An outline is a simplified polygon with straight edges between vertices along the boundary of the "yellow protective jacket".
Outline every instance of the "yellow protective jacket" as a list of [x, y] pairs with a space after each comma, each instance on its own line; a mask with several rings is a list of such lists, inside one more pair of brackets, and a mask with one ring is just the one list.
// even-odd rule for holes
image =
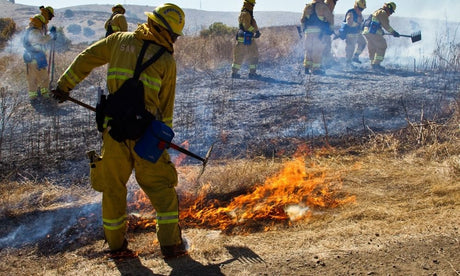
[[45, 34], [43, 29], [38, 29], [34, 27], [29, 27], [29, 29], [26, 33], [27, 37], [23, 38], [28, 41], [28, 45], [27, 50], [32, 51], [39, 51], [44, 52], [46, 51], [46, 47], [49, 42], [52, 38], [50, 36]]
[[[389, 15], [385, 9], [381, 8], [373, 13], [372, 16], [372, 21], [380, 24], [381, 28], [378, 29], [376, 33], [377, 34], [383, 35], [384, 33], [382, 29], [382, 28], [386, 30], [388, 32], [393, 34], [394, 30], [390, 25], [389, 20]], [[365, 26], [363, 33], [364, 34], [369, 33], [369, 28]]]
[[238, 20], [240, 29], [244, 30], [242, 31], [247, 31], [255, 33], [255, 32], [259, 31], [256, 20], [254, 18], [251, 14], [250, 11], [244, 8], [243, 9], [240, 14]]
[[[309, 19], [312, 14], [313, 10], [313, 4], [317, 3], [316, 4], [316, 13], [318, 17], [319, 20], [329, 23], [329, 26], [332, 30], [334, 26], [334, 17], [328, 6], [322, 1], [324, 0], [314, 0], [310, 3], [305, 6], [301, 20], [302, 25], [304, 26], [305, 22]], [[307, 26], [306, 30], [304, 31], [308, 33], [317, 32], [321, 32], [321, 31], [320, 27], [316, 26]]]
[[128, 25], [126, 19], [126, 18], [123, 14], [117, 13], [116, 13], [110, 17], [105, 23], [105, 29], [107, 30], [108, 28], [109, 22], [112, 27], [113, 32], [120, 32], [118, 31], [124, 32], [128, 31]]
[[107, 84], [109, 93], [114, 93], [121, 87], [125, 80], [133, 76], [137, 59], [143, 44], [143, 40], [149, 40], [155, 43], [149, 46], [144, 57], [144, 62], [151, 58], [160, 48], [160, 46], [165, 47], [167, 51], [153, 64], [141, 73], [140, 78], [144, 85], [145, 103], [146, 109], [169, 126], [172, 127], [176, 80], [176, 64], [173, 54], [173, 43], [165, 28], [158, 32], [153, 28], [149, 28], [146, 23], [138, 26], [137, 30], [133, 32], [118, 32], [106, 38], [99, 40], [80, 53], [59, 79], [57, 83], [59, 89], [65, 92], [72, 90], [75, 86], [88, 76], [93, 69], [108, 63], [108, 69]]

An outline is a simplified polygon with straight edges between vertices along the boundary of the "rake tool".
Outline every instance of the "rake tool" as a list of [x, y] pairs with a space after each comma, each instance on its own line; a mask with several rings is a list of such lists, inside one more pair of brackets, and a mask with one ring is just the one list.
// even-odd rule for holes
[[[202, 168], [198, 177], [199, 178], [203, 174], [208, 161], [212, 151], [214, 145], [210, 145], [212, 146], [208, 149], [206, 156], [204, 158], [194, 153], [171, 142], [167, 141], [161, 141], [165, 143], [163, 146], [166, 148], [171, 148], [198, 160], [202, 162]], [[78, 100], [72, 97], [67, 95], [66, 99], [70, 101], [88, 109], [94, 112], [96, 112], [96, 108], [92, 106]]]
[[[410, 35], [408, 35], [400, 34], [400, 37], [410, 37], [412, 42], [413, 43], [414, 43], [421, 40], [422, 39], [421, 35], [421, 31], [416, 31], [418, 32], [415, 32]], [[390, 33], [385, 33], [385, 35], [393, 35]]]

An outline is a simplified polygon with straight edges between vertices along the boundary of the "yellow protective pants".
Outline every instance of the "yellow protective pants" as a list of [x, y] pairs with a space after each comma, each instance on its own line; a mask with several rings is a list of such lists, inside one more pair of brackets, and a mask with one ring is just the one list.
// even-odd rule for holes
[[347, 61], [351, 61], [353, 57], [358, 57], [362, 53], [366, 46], [366, 41], [361, 33], [355, 33], [353, 34], [347, 34], [345, 41], [346, 43], [345, 51], [346, 53], [346, 59]]
[[29, 96], [32, 99], [38, 97], [38, 91], [45, 97], [49, 97], [49, 78], [47, 68], [39, 69], [35, 60], [31, 63], [26, 64], [26, 76], [28, 84], [28, 88]]
[[245, 45], [241, 42], [236, 42], [233, 52], [232, 73], [236, 73], [240, 70], [242, 65], [246, 59], [249, 65], [249, 69], [250, 73], [255, 73], [257, 69], [258, 62], [258, 58], [259, 54], [257, 45], [254, 39], [253, 39], [250, 45]]
[[334, 59], [332, 53], [332, 40], [330, 36], [330, 35], [323, 34], [322, 38], [324, 47], [322, 55], [323, 55], [322, 60], [322, 62], [325, 67], [329, 67], [333, 65], [334, 63]]
[[369, 56], [369, 58], [371, 62], [371, 64], [380, 64], [384, 59], [385, 53], [387, 48], [387, 44], [385, 39], [384, 39], [383, 35], [379, 34], [375, 34], [368, 33], [364, 34], [364, 35], [367, 41]]
[[325, 48], [324, 40], [320, 38], [320, 32], [311, 32], [309, 33], [305, 33], [305, 40], [304, 42], [305, 50], [304, 67], [313, 71], [321, 69], [321, 64], [323, 56], [324, 46]]
[[140, 158], [134, 151], [135, 141], [130, 140], [120, 143], [112, 139], [107, 130], [103, 135], [102, 160], [91, 164], [90, 173], [92, 187], [103, 193], [102, 202], [102, 218], [105, 237], [111, 250], [121, 249], [125, 240], [127, 221], [127, 189], [126, 184], [134, 168], [136, 179], [141, 188], [146, 194], [156, 212], [157, 220], [157, 237], [161, 246], [168, 246], [181, 244], [182, 240], [179, 224], [178, 199], [175, 187], [178, 181], [176, 169], [170, 160], [169, 153], [165, 150], [159, 160], [155, 163]]

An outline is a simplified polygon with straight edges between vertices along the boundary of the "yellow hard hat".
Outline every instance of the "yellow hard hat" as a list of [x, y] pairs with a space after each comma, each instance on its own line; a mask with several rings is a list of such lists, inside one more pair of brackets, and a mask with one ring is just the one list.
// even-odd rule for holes
[[256, 1], [254, 0], [245, 0], [245, 2], [247, 2], [253, 5], [257, 4], [256, 3]]
[[396, 4], [393, 2], [389, 2], [384, 4], [389, 8], [392, 13], [395, 12], [396, 8]]
[[112, 12], [116, 12], [117, 11], [122, 13], [123, 15], [125, 12], [125, 8], [120, 4], [116, 4], [118, 5], [114, 5], [112, 8]]
[[357, 6], [358, 7], [362, 9], [365, 9], [366, 7], [366, 0], [356, 0], [355, 3]]
[[44, 15], [46, 14], [44, 13], [48, 13], [48, 14], [50, 18], [48, 19], [52, 19], [54, 16], [54, 10], [51, 6], [43, 7], [45, 6], [40, 6], [41, 13]]
[[183, 35], [182, 31], [184, 27], [185, 23], [185, 15], [182, 9], [176, 5], [171, 3], [167, 3], [156, 7], [153, 12], [145, 12], [149, 19], [150, 19], [171, 32], [177, 35]]

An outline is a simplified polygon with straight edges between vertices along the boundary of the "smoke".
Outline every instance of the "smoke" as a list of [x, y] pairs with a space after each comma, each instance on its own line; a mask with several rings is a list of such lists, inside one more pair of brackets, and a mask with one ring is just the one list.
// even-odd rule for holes
[[90, 228], [86, 225], [90, 223], [95, 227], [101, 226], [100, 217], [100, 203], [94, 203], [86, 205], [77, 206], [46, 211], [39, 211], [12, 218], [5, 218], [0, 221], [1, 224], [6, 226], [0, 233], [0, 248], [13, 247], [20, 247], [46, 241], [52, 243], [56, 249], [61, 245], [69, 244], [81, 238], [81, 236], [86, 234]]
[[6, 46], [3, 51], [4, 52], [9, 54], [13, 54], [22, 55], [24, 51], [24, 47], [22, 41], [25, 31], [21, 31], [21, 32], [15, 34], [11, 40], [9, 40]]

